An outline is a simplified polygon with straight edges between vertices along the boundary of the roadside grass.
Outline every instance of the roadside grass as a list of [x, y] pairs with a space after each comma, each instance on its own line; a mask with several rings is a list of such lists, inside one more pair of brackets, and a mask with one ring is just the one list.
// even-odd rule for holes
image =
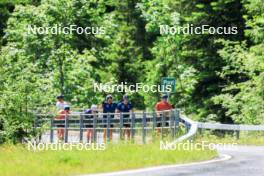
[[189, 150], [189, 151], [177, 149], [178, 150], [160, 150], [160, 144], [150, 144], [140, 145], [128, 143], [113, 144], [108, 144], [105, 150], [96, 150], [98, 151], [90, 150], [79, 150], [65, 151], [61, 150], [57, 151], [52, 150], [42, 151], [29, 151], [26, 146], [18, 145], [7, 145], [7, 144], [0, 146], [0, 175], [3, 176], [57, 176], [86, 174], [93, 173], [117, 171], [129, 169], [143, 168], [146, 167], [173, 164], [178, 164], [211, 159], [217, 156], [217, 152], [213, 150]]

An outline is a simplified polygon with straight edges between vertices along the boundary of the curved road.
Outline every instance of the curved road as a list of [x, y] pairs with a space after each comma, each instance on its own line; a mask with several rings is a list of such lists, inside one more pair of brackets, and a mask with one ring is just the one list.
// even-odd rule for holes
[[158, 176], [264, 176], [264, 147], [250, 146], [236, 146], [232, 148], [231, 147], [225, 148], [219, 148], [218, 150], [221, 155], [228, 155], [232, 157], [231, 159], [227, 160], [208, 163], [195, 164], [179, 166], [175, 165], [176, 166], [162, 167], [125, 171], [103, 174], [95, 174], [98, 176]]

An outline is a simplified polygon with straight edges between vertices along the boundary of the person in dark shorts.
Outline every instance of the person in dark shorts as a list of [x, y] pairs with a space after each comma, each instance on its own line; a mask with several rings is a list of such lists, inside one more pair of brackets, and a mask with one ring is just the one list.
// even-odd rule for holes
[[[117, 103], [113, 102], [113, 98], [112, 95], [107, 95], [105, 101], [102, 103], [103, 113], [115, 113], [116, 107], [117, 107]], [[114, 130], [110, 129], [110, 139], [112, 139], [112, 135], [113, 131]], [[106, 129], [105, 129], [104, 130], [104, 140], [106, 140], [106, 131], [107, 133]], [[107, 123], [107, 115], [104, 115], [103, 118], [105, 119], [105, 123]], [[110, 118], [114, 118], [114, 114], [110, 114]], [[111, 124], [110, 127], [113, 128], [114, 126], [115, 125]], [[106, 125], [104, 125], [105, 128], [108, 126]]]
[[[127, 113], [132, 112], [133, 106], [131, 102], [130, 103], [127, 95], [124, 95], [123, 97], [123, 101], [122, 101], [119, 103], [118, 103], [116, 111], [117, 113], [124, 112], [122, 113]], [[130, 139], [130, 129], [129, 129], [131, 125], [130, 124], [129, 122], [126, 122], [126, 118], [127, 120], [130, 116], [130, 114], [125, 114], [123, 115], [124, 123], [124, 128], [125, 126], [124, 135], [123, 135], [124, 137], [126, 133], [128, 139]]]
[[[96, 105], [92, 105], [91, 108], [84, 111], [84, 119], [90, 119], [90, 120], [94, 118], [95, 118], [96, 114], [98, 113], [97, 108], [97, 106]], [[88, 125], [87, 123], [85, 126], [85, 128], [89, 128], [87, 130], [87, 136], [86, 134], [87, 140], [87, 142], [91, 142], [92, 141], [93, 131], [93, 121], [90, 121]]]
[[[65, 105], [63, 110], [60, 110], [58, 115], [55, 118], [55, 120], [65, 120], [65, 118], [66, 118], [69, 113], [70, 115], [70, 106], [66, 105]], [[57, 125], [57, 134], [59, 141], [63, 141], [64, 139], [64, 130], [65, 126], [64, 122], [62, 123]]]
[[[164, 114], [164, 117], [168, 117], [170, 113], [171, 112], [166, 111], [168, 112], [163, 112], [161, 111], [172, 110], [172, 106], [169, 102], [168, 104], [168, 96], [167, 94], [163, 94], [161, 98], [161, 100], [162, 101], [158, 102], [157, 103], [155, 106], [156, 113], [158, 118], [159, 117], [161, 118]], [[162, 127], [162, 122], [158, 122], [157, 125], [157, 127]], [[161, 128], [157, 128], [157, 134], [159, 135], [161, 130], [159, 129]], [[169, 123], [167, 122], [166, 121], [165, 126], [169, 126]]]

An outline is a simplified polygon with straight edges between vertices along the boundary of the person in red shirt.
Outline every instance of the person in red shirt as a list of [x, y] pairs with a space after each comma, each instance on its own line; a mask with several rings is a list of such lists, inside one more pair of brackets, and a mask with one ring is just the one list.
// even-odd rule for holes
[[[170, 112], [165, 110], [172, 110], [173, 108], [173, 106], [169, 103], [168, 102], [168, 96], [167, 94], [163, 94], [161, 98], [162, 98], [160, 102], [157, 102], [156, 106], [155, 104], [155, 109], [157, 116], [158, 117], [162, 117], [162, 115], [166, 116], [164, 117], [169, 116]], [[162, 122], [158, 122], [157, 125], [158, 129], [157, 127], [157, 133], [159, 136], [161, 129], [160, 131], [160, 127], [162, 127]], [[168, 122], [167, 121], [165, 125], [168, 126]], [[161, 111], [166, 111], [164, 112]]]
[[[67, 105], [65, 105], [63, 110], [60, 110], [58, 116], [55, 117], [55, 120], [65, 120], [65, 118], [66, 118], [69, 113], [70, 115], [70, 107]], [[64, 132], [65, 124], [58, 124], [57, 127], [58, 128], [57, 131], [57, 135], [59, 140], [62, 141], [64, 140]]]

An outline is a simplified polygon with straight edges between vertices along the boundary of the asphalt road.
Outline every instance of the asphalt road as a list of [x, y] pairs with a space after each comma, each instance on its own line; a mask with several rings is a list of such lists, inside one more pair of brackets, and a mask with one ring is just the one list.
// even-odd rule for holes
[[227, 160], [218, 161], [206, 163], [177, 166], [143, 169], [112, 173], [104, 174], [97, 174], [97, 176], [157, 176], [264, 176], [264, 147], [246, 146], [237, 146], [230, 148], [231, 147], [225, 148], [219, 148], [218, 150], [221, 155], [228, 155], [232, 157]]

